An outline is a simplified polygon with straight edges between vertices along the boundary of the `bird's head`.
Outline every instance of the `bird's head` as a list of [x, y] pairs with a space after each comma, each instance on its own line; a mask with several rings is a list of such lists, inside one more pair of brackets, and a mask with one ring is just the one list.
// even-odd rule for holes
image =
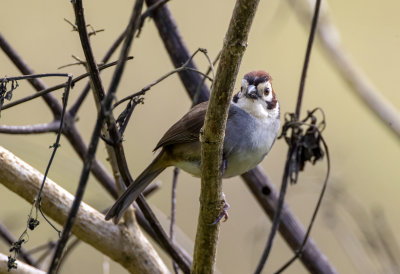
[[246, 74], [242, 80], [241, 90], [234, 96], [232, 101], [240, 107], [249, 113], [256, 117], [261, 118], [279, 118], [279, 103], [271, 83], [271, 76], [267, 73], [263, 71], [253, 71]]

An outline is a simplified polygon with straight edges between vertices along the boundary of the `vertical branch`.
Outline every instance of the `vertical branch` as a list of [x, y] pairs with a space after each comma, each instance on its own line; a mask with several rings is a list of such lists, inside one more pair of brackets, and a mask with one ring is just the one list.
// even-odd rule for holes
[[202, 178], [201, 182], [200, 205], [199, 217], [194, 250], [194, 254], [193, 273], [212, 273], [214, 268], [217, 242], [219, 229], [219, 224], [211, 225], [222, 211], [223, 204], [221, 178], [222, 152], [227, 117], [231, 98], [236, 78], [238, 72], [242, 57], [246, 48], [248, 35], [259, 1], [255, 0], [239, 1], [236, 3], [228, 30], [224, 40], [224, 44], [211, 95], [209, 106], [206, 115], [203, 130], [200, 136], [202, 149], [201, 162]]

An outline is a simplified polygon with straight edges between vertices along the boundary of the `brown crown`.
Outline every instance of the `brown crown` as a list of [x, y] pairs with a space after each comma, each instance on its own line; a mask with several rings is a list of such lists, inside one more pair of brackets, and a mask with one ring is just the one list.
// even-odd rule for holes
[[254, 71], [247, 73], [244, 77], [248, 82], [250, 84], [256, 85], [262, 82], [271, 80], [271, 77], [267, 72], [260, 70], [256, 71]]

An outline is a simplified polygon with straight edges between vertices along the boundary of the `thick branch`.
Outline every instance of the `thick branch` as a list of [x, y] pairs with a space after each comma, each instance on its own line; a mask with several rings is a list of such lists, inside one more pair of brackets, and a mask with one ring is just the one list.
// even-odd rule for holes
[[[128, 271], [136, 273], [168, 273], [168, 270], [139, 229], [135, 229], [135, 234], [130, 233], [124, 225], [117, 226], [110, 222], [103, 221], [105, 216], [85, 203], [81, 203], [72, 232], [81, 240], [89, 244], [125, 267]], [[0, 183], [19, 195], [32, 204], [38, 191], [39, 191], [43, 175], [39, 172], [0, 146]], [[48, 178], [45, 184], [41, 202], [44, 213], [61, 225], [66, 221], [74, 196], [67, 192]]]
[[45, 272], [31, 266], [27, 264], [20, 261], [17, 261], [18, 267], [17, 269], [13, 269], [11, 272], [9, 271], [7, 263], [8, 263], [8, 257], [5, 255], [0, 253], [0, 273], [4, 273], [21, 274], [45, 274]]
[[246, 48], [248, 35], [259, 1], [255, 0], [239, 1], [236, 3], [229, 27], [225, 38], [220, 60], [213, 86], [209, 106], [206, 115], [202, 133], [200, 137], [202, 148], [202, 153], [201, 168], [202, 172], [200, 202], [200, 208], [194, 252], [193, 273], [212, 273], [214, 267], [219, 228], [219, 224], [211, 225], [219, 215], [223, 209], [224, 201], [222, 196], [221, 173], [223, 144], [228, 111], [236, 78], [238, 72], [242, 57]]

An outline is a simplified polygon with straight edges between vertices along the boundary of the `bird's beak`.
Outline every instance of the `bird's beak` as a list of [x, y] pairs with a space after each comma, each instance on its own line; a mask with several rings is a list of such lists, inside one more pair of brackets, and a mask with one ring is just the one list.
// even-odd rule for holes
[[246, 97], [253, 99], [257, 99], [258, 97], [257, 90], [255, 86], [253, 85], [249, 85], [247, 89]]

